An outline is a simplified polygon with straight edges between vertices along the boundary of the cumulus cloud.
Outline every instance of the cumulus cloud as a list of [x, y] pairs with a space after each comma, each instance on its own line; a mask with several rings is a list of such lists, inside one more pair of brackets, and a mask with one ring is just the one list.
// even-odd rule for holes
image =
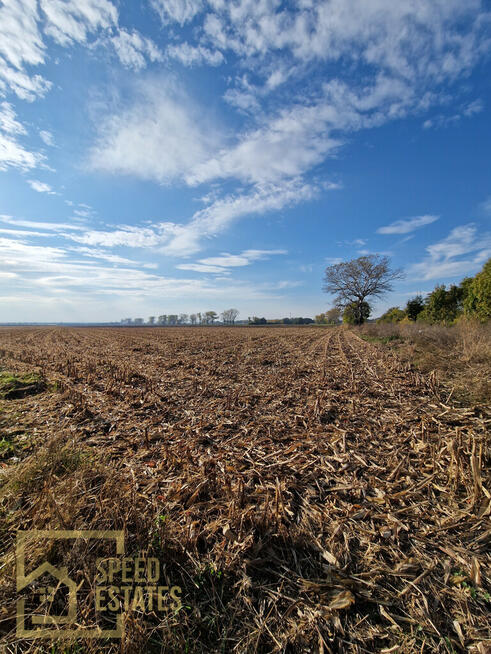
[[325, 83], [315, 99], [308, 103], [294, 103], [263, 119], [263, 125], [240, 135], [237, 143], [228, 146], [195, 167], [186, 177], [188, 184], [197, 184], [218, 179], [234, 178], [251, 183], [266, 181], [274, 182], [303, 174], [324, 161], [326, 157], [335, 154], [344, 141], [343, 134], [380, 125], [389, 120], [406, 116], [409, 110], [417, 110], [424, 101], [404, 82], [391, 79], [379, 74], [373, 84], [353, 89], [346, 83], [336, 80]]
[[429, 215], [416, 216], [411, 218], [398, 220], [389, 225], [378, 228], [376, 233], [383, 234], [408, 234], [426, 225], [431, 224], [439, 219], [439, 216], [427, 214]]
[[209, 151], [214, 150], [218, 141], [217, 133], [212, 129], [207, 129], [205, 117], [185, 94], [169, 82], [161, 80], [148, 80], [136, 86], [135, 99], [131, 105], [120, 112], [106, 118], [100, 126], [98, 139], [90, 154], [89, 165], [96, 170], [112, 173], [133, 175], [165, 184], [181, 179], [200, 162], [205, 160]]
[[[208, 13], [203, 15], [204, 41], [199, 30], [192, 32], [198, 42], [184, 41], [168, 46], [166, 55], [186, 65], [218, 65], [223, 59], [222, 51], [231, 51], [244, 58], [242, 64], [264, 80], [262, 86], [251, 84], [247, 74], [240, 75], [223, 96], [226, 102], [252, 117], [246, 128], [238, 131], [232, 136], [217, 123], [215, 128], [198, 129], [195, 117], [204, 111], [186, 99], [176, 100], [175, 90], [164, 97], [153, 91], [147, 92], [145, 101], [137, 100], [108, 118], [90, 159], [95, 168], [167, 183], [178, 180], [193, 185], [223, 180], [234, 180], [249, 184], [274, 183], [304, 175], [333, 155], [353, 131], [381, 126], [386, 122], [426, 111], [433, 105], [441, 103], [443, 96], [438, 84], [468, 71], [490, 45], [483, 35], [484, 18], [479, 0], [472, 0], [464, 5], [456, 0], [417, 0], [409, 6], [384, 0], [368, 3], [361, 0], [326, 0], [316, 3], [302, 2], [297, 8], [287, 7], [275, 0], [224, 2], [213, 0], [208, 3]], [[310, 85], [301, 97], [289, 92], [267, 103], [268, 92], [290, 82], [292, 90], [312, 66], [323, 66], [336, 61], [341, 74], [346, 63], [352, 68], [365, 66], [363, 76], [347, 76], [343, 82], [336, 77]], [[182, 24], [200, 15], [202, 2], [154, 0], [163, 18]], [[483, 108], [481, 101], [471, 101], [461, 108], [461, 115], [473, 115]]]

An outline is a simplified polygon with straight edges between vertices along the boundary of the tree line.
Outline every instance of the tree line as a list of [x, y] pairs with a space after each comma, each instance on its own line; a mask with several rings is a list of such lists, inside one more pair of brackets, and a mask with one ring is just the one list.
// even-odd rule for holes
[[300, 325], [313, 324], [314, 320], [309, 317], [287, 317], [280, 319], [268, 319], [261, 317], [254, 316], [248, 318], [248, 325], [265, 325], [269, 324], [273, 325], [277, 325], [281, 324], [286, 325]]
[[157, 316], [150, 316], [146, 322], [144, 318], [126, 318], [121, 320], [121, 324], [131, 326], [141, 326], [146, 325], [153, 326], [208, 325], [217, 324], [220, 317], [221, 324], [228, 325], [234, 325], [240, 312], [234, 308], [225, 310], [220, 314], [214, 311], [199, 312], [188, 314], [184, 313], [176, 314], [164, 314]]
[[[339, 323], [342, 315], [343, 322], [350, 324], [361, 324], [369, 318], [372, 308], [368, 299], [381, 297], [393, 289], [392, 283], [396, 280], [405, 277], [400, 269], [392, 270], [387, 256], [369, 255], [351, 261], [337, 263], [326, 268], [324, 282], [324, 291], [335, 295], [335, 307], [329, 311], [316, 317], [316, 322], [334, 324]], [[419, 294], [408, 301], [405, 308], [392, 307], [379, 318], [379, 322], [422, 321], [430, 323], [450, 324], [462, 316], [484, 322], [491, 318], [491, 258], [474, 277], [467, 277], [458, 285], [452, 285], [447, 289], [445, 285], [439, 285], [424, 298]]]
[[424, 298], [419, 294], [408, 301], [405, 308], [391, 307], [379, 318], [378, 322], [386, 323], [414, 321], [420, 321], [432, 324], [451, 324], [461, 317], [471, 318], [483, 323], [491, 319], [491, 258], [484, 266], [482, 270], [473, 277], [464, 278], [458, 285], [450, 285], [448, 289], [443, 285], [439, 285]]

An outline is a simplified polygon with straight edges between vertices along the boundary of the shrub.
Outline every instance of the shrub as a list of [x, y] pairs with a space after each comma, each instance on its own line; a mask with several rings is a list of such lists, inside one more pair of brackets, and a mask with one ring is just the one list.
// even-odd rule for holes
[[343, 322], [347, 324], [359, 325], [364, 323], [369, 316], [371, 310], [369, 304], [364, 301], [360, 303], [352, 302], [345, 307], [343, 315]]
[[409, 300], [406, 305], [406, 310], [407, 318], [412, 321], [416, 321], [420, 313], [424, 310], [425, 304], [422, 295], [418, 295], [413, 298]]
[[424, 310], [418, 314], [418, 320], [422, 320], [431, 324], [438, 323], [450, 324], [457, 318], [462, 309], [462, 303], [464, 295], [464, 287], [453, 285], [447, 290], [444, 284], [436, 287], [432, 293], [426, 298]]
[[401, 321], [406, 317], [406, 312], [397, 307], [392, 307], [386, 311], [376, 322], [383, 323], [396, 323]]
[[476, 275], [473, 279], [468, 281], [466, 285], [467, 292], [463, 302], [465, 315], [470, 317], [474, 317], [481, 322], [485, 322], [491, 318], [491, 259], [489, 259], [481, 272]]

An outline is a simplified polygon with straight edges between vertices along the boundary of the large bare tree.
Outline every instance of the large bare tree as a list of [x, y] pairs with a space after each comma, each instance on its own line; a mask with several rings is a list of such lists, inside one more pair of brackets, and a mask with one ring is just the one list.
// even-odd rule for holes
[[355, 315], [355, 324], [361, 324], [364, 319], [363, 305], [368, 298], [379, 297], [392, 290], [392, 282], [398, 279], [402, 279], [404, 275], [401, 269], [391, 270], [389, 257], [380, 255], [367, 255], [350, 261], [338, 263], [327, 267], [325, 271], [324, 284], [324, 291], [334, 295], [336, 304], [341, 308], [345, 308], [350, 305]]

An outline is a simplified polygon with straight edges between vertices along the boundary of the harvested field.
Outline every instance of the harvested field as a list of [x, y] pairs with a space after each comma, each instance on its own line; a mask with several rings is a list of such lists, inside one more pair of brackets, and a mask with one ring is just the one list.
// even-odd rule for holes
[[[337, 328], [0, 329], [1, 366], [11, 385], [0, 397], [1, 460], [0, 495], [0, 632], [3, 642], [26, 652], [340, 652], [360, 654], [366, 652], [491, 652], [490, 569], [489, 414], [482, 408], [448, 406], [434, 376], [426, 376], [348, 330]], [[159, 559], [169, 584], [182, 587], [182, 609], [164, 615], [130, 608], [124, 612], [125, 633], [121, 642], [78, 641], [78, 649], [16, 638], [15, 538], [17, 529], [125, 529], [126, 554], [141, 552]], [[83, 591], [79, 611], [87, 621], [93, 613], [92, 572], [83, 562], [105, 552], [88, 543], [54, 548], [49, 553], [53, 564], [66, 566]], [[32, 551], [29, 563], [36, 566], [47, 552]]]

